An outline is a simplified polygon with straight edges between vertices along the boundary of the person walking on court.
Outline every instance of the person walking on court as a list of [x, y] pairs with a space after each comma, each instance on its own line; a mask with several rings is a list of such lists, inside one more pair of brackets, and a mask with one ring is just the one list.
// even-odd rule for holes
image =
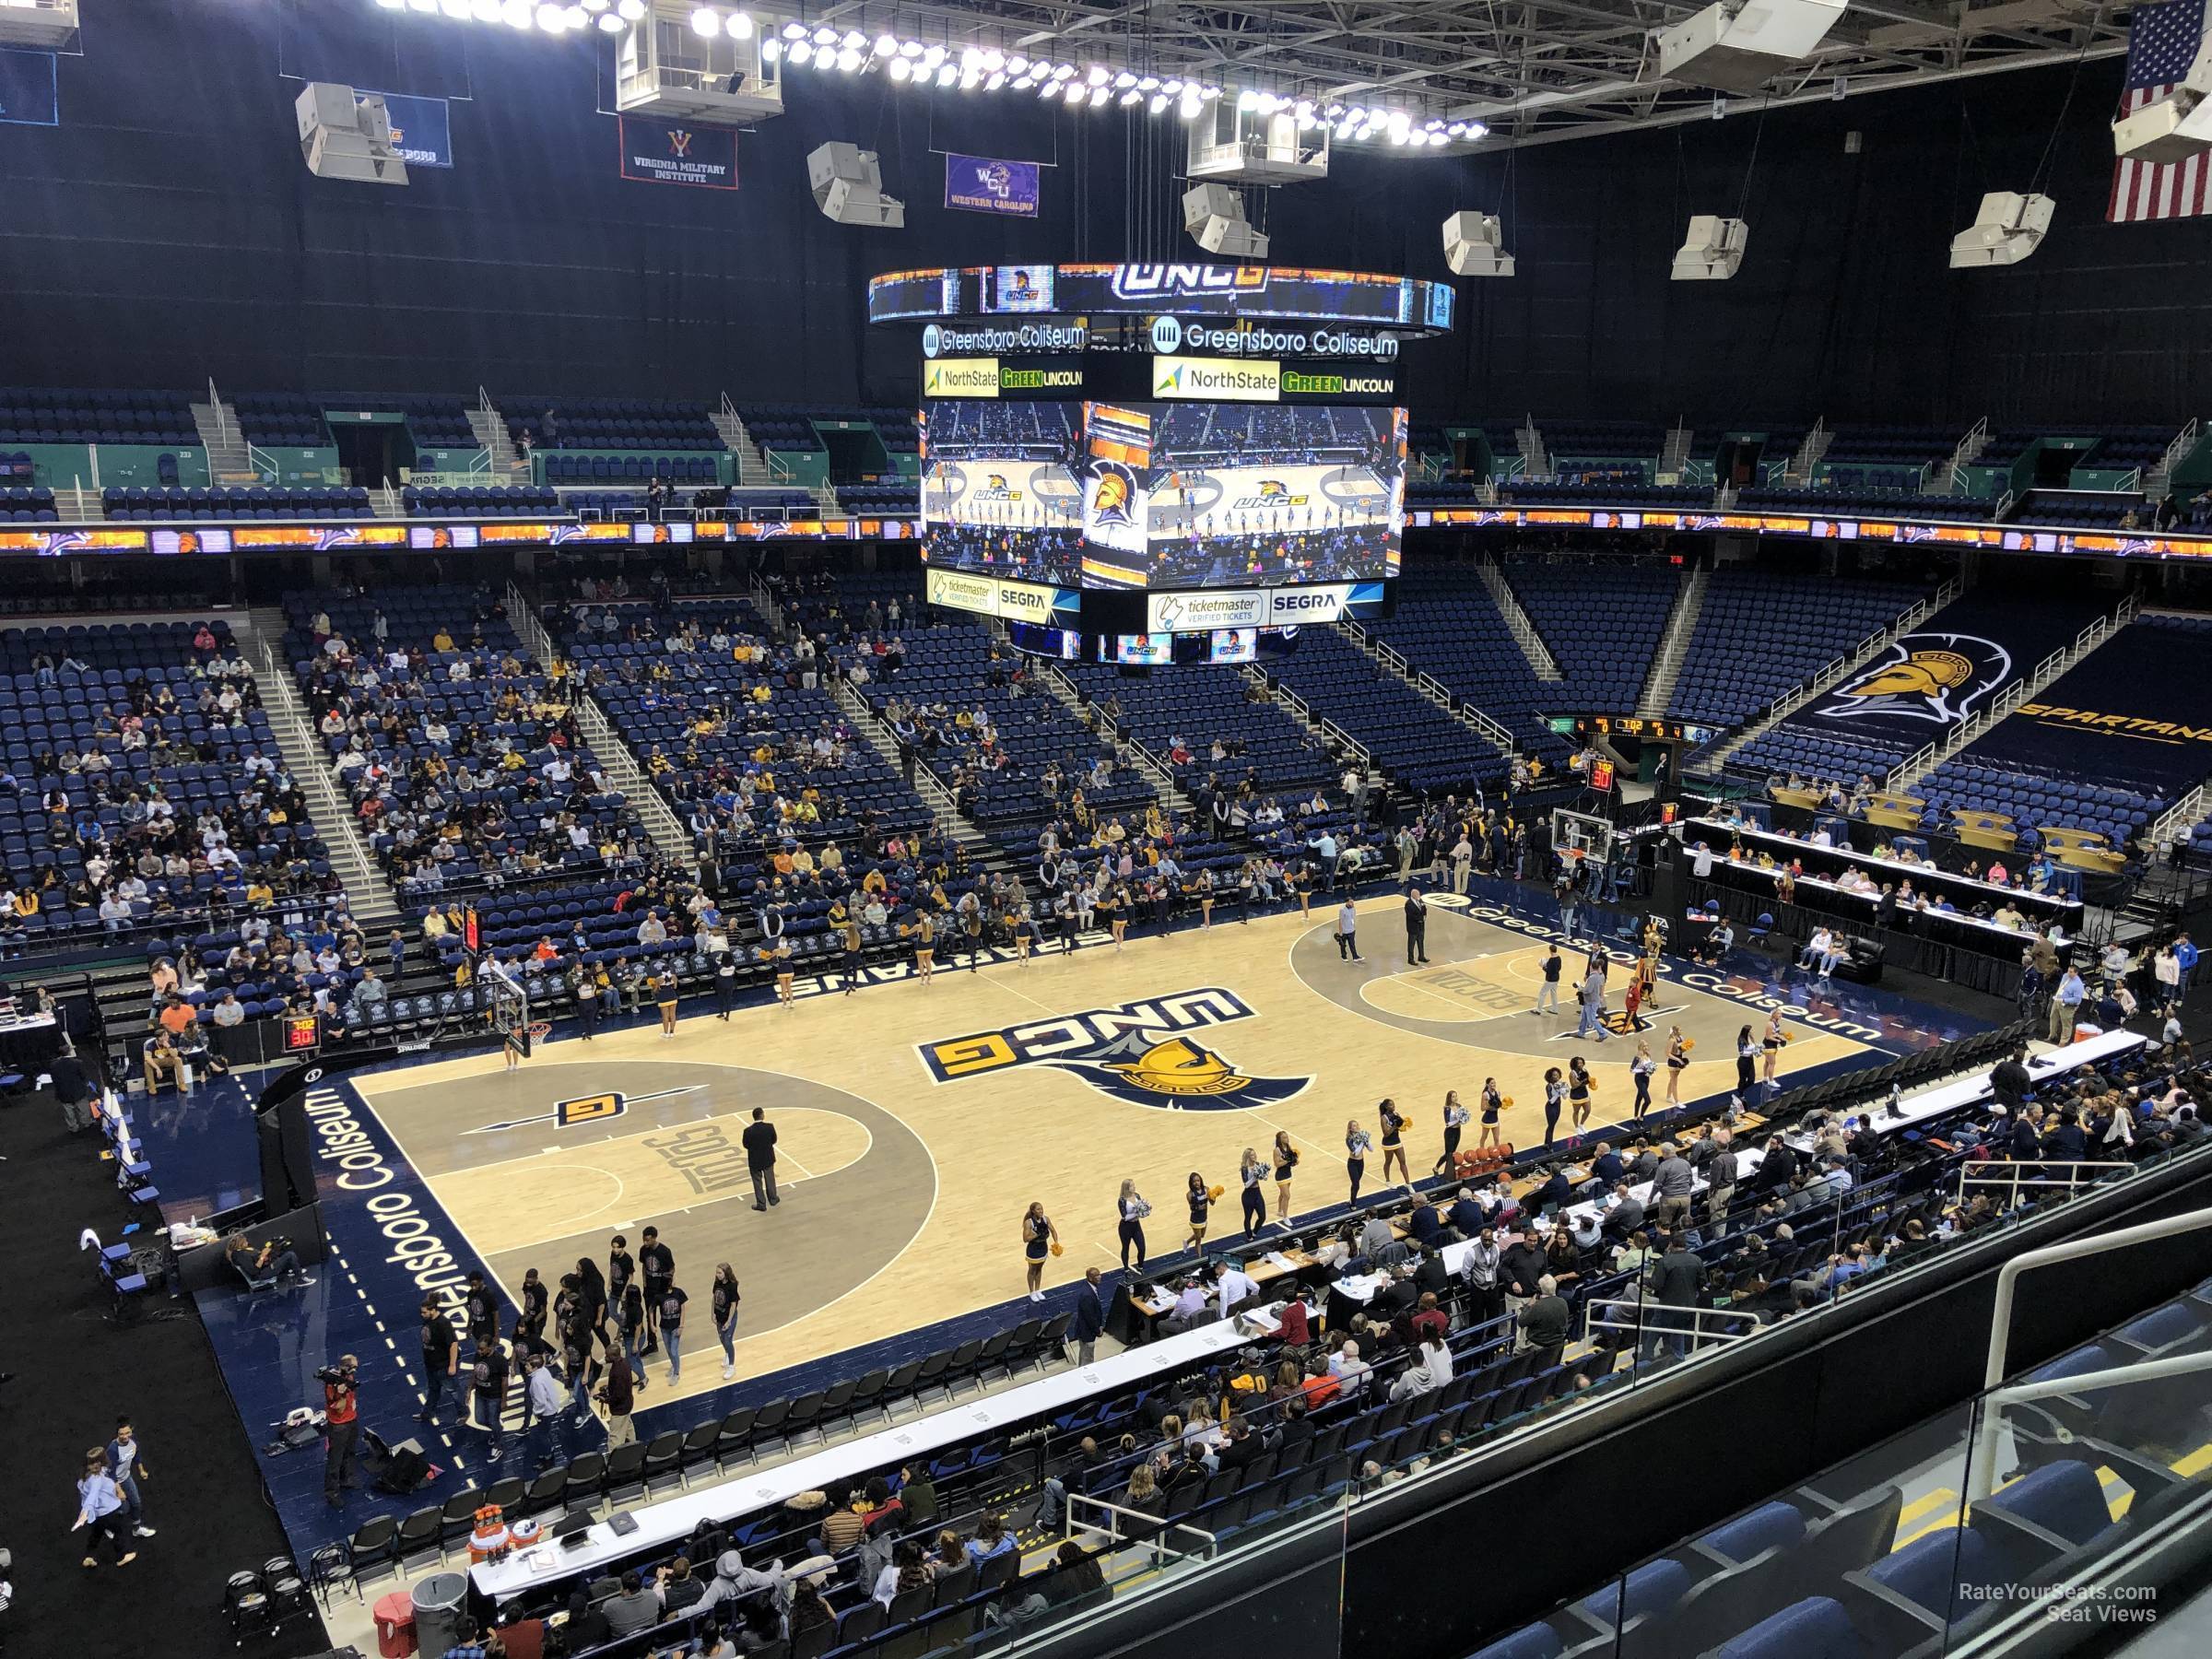
[[746, 1151], [755, 1198], [754, 1208], [760, 1212], [780, 1203], [775, 1174], [777, 1131], [765, 1118], [764, 1109], [756, 1106], [751, 1112], [751, 1121], [742, 1134], [741, 1140]]
[[669, 1381], [672, 1384], [679, 1380], [683, 1312], [688, 1295], [671, 1279], [660, 1287], [655, 1307], [660, 1342], [666, 1354], [669, 1367]]
[[1460, 1101], [1455, 1090], [1448, 1090], [1443, 1105], [1443, 1150], [1432, 1167], [1432, 1175], [1446, 1175], [1452, 1172], [1464, 1128], [1471, 1115]]
[[607, 1412], [607, 1443], [609, 1451], [634, 1442], [636, 1437], [630, 1419], [634, 1406], [633, 1374], [629, 1356], [618, 1347], [610, 1353], [607, 1368], [598, 1396]]
[[1599, 1041], [1607, 1041], [1609, 1034], [1604, 1025], [1606, 1000], [1605, 973], [1603, 964], [1594, 957], [1577, 994], [1581, 1011], [1576, 1035]]
[[106, 1448], [107, 1466], [124, 1502], [128, 1527], [135, 1537], [152, 1537], [157, 1531], [146, 1524], [139, 1483], [148, 1477], [132, 1423], [126, 1415], [116, 1418], [115, 1433]]
[[1245, 1236], [1248, 1240], [1255, 1237], [1258, 1230], [1265, 1223], [1266, 1206], [1263, 1187], [1266, 1175], [1266, 1166], [1259, 1158], [1254, 1147], [1248, 1146], [1243, 1150], [1239, 1162], [1241, 1209]]
[[1135, 1270], [1142, 1272], [1147, 1255], [1147, 1241], [1141, 1221], [1151, 1214], [1151, 1206], [1137, 1191], [1133, 1178], [1124, 1178], [1117, 1199], [1118, 1230], [1124, 1271], [1131, 1268], [1130, 1254], [1133, 1247], [1135, 1254]]
[[725, 1355], [723, 1380], [727, 1382], [735, 1375], [735, 1337], [741, 1299], [738, 1281], [732, 1265], [727, 1261], [717, 1264], [712, 1286], [712, 1314], [717, 1337]]
[[505, 1346], [494, 1332], [478, 1338], [472, 1361], [469, 1421], [487, 1436], [487, 1458], [496, 1464], [502, 1454], [500, 1440], [502, 1416], [510, 1362]]
[[1401, 1181], [1408, 1187], [1412, 1185], [1402, 1134], [1406, 1120], [1399, 1112], [1393, 1099], [1385, 1098], [1380, 1104], [1378, 1110], [1382, 1129], [1381, 1142], [1383, 1152], [1382, 1182], [1388, 1184], [1394, 1166], [1397, 1170]]
[[1559, 989], [1563, 962], [1556, 944], [1548, 947], [1541, 965], [1542, 980], [1537, 993], [1534, 1012], [1540, 1015], [1547, 1012], [1556, 1015], [1559, 1011]]
[[1076, 1346], [1077, 1366], [1089, 1366], [1094, 1360], [1096, 1341], [1103, 1329], [1104, 1305], [1100, 1290], [1101, 1270], [1095, 1265], [1087, 1269], [1082, 1284], [1078, 1287], [1068, 1337]]
[[1023, 1216], [1022, 1227], [1029, 1300], [1042, 1302], [1041, 1279], [1048, 1254], [1059, 1246], [1056, 1229], [1045, 1214], [1041, 1201], [1032, 1201]]
[[1202, 1250], [1208, 1225], [1210, 1209], [1218, 1195], [1218, 1189], [1209, 1189], [1200, 1172], [1193, 1171], [1189, 1175], [1186, 1192], [1189, 1220], [1189, 1231], [1183, 1248]]
[[433, 1422], [448, 1380], [458, 1375], [458, 1343], [450, 1319], [436, 1296], [426, 1297], [420, 1306], [420, 1337], [426, 1394], [422, 1410], [417, 1414], [417, 1420], [425, 1423]]
[[1406, 938], [1406, 961], [1408, 967], [1427, 964], [1425, 938], [1427, 917], [1427, 904], [1421, 889], [1418, 885], [1410, 888], [1405, 906]]
[[1289, 1202], [1292, 1178], [1300, 1156], [1287, 1131], [1278, 1130], [1275, 1138], [1273, 1152], [1274, 1173], [1277, 1188], [1277, 1221], [1287, 1228], [1290, 1211]]
[[649, 1226], [643, 1230], [638, 1258], [638, 1267], [642, 1278], [646, 1315], [644, 1354], [658, 1352], [657, 1333], [664, 1297], [675, 1281], [675, 1261], [672, 1250], [660, 1240], [657, 1228]]
[[1362, 960], [1357, 943], [1358, 914], [1354, 901], [1348, 893], [1338, 911], [1335, 941], [1339, 947], [1340, 960]]
[[1349, 1183], [1349, 1203], [1356, 1206], [1365, 1171], [1366, 1159], [1372, 1147], [1371, 1137], [1357, 1119], [1347, 1121], [1345, 1141], [1347, 1155], [1346, 1166]]
[[115, 1480], [109, 1474], [103, 1453], [95, 1448], [87, 1453], [77, 1488], [80, 1502], [71, 1532], [89, 1527], [82, 1565], [88, 1569], [99, 1566], [98, 1547], [103, 1540], [112, 1547], [119, 1567], [136, 1559], [136, 1551], [127, 1544], [124, 1522], [124, 1501]]

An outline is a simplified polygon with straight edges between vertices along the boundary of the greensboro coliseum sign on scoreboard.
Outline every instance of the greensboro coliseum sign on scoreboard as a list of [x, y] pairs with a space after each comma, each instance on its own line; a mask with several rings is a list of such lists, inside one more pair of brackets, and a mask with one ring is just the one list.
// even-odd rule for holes
[[908, 271], [875, 277], [868, 295], [872, 324], [922, 323], [922, 524], [930, 601], [1008, 620], [1023, 646], [1065, 657], [1134, 664], [1250, 661], [1285, 648], [1299, 625], [1389, 614], [1402, 555], [1408, 430], [1394, 369], [1403, 343], [1449, 330], [1453, 293], [1443, 284], [1376, 275], [1277, 267], [1201, 265], [1024, 265]]

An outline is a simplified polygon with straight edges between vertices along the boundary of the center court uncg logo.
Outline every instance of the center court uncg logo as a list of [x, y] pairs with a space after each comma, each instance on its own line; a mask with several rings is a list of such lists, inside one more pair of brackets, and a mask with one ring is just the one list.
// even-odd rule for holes
[[935, 1081], [944, 1084], [1035, 1065], [1072, 1073], [1102, 1093], [1129, 1103], [1167, 1110], [1229, 1111], [1272, 1105], [1301, 1093], [1313, 1080], [1311, 1077], [1265, 1077], [1246, 1072], [1194, 1034], [1254, 1017], [1254, 1010], [1225, 988], [1205, 987], [1108, 1007], [1091, 1009], [917, 1045], [920, 1057]]

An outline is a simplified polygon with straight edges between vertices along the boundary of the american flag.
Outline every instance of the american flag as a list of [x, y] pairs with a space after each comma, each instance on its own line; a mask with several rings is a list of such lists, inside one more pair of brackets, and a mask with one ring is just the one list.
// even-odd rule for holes
[[[2159, 4], [2137, 5], [2133, 11], [2125, 88], [2118, 115], [2124, 118], [2168, 95], [2188, 72], [2197, 54], [2203, 34], [2206, 0], [2161, 0]], [[2197, 216], [2212, 212], [2212, 158], [2201, 153], [2182, 162], [2156, 165], [2125, 159], [2117, 160], [2106, 218], [2115, 223]]]

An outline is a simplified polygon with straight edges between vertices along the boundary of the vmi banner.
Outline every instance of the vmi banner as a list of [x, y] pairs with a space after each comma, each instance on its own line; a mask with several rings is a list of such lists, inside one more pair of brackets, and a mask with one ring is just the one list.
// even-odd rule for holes
[[736, 130], [618, 115], [621, 174], [625, 179], [724, 190], [737, 189]]
[[57, 57], [53, 52], [7, 49], [0, 51], [0, 122], [26, 124], [58, 125]]
[[[384, 99], [394, 144], [408, 167], [451, 168], [453, 164], [451, 137], [450, 104], [446, 99], [386, 93], [378, 94]], [[367, 88], [357, 88], [357, 97]]]
[[946, 157], [946, 205], [947, 208], [1032, 218], [1039, 217], [1041, 164], [949, 153]]

